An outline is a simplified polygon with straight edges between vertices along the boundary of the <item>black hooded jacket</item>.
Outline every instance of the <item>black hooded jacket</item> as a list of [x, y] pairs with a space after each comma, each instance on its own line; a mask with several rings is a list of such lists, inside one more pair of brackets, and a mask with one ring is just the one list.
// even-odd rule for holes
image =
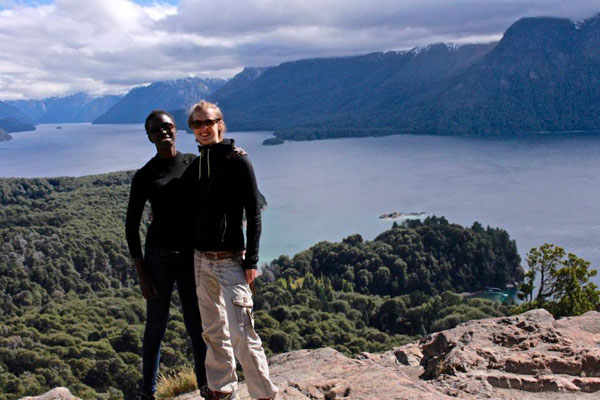
[[[194, 247], [201, 251], [246, 251], [243, 265], [245, 269], [257, 268], [261, 222], [260, 197], [252, 164], [246, 155], [233, 157], [233, 139], [224, 139], [223, 141], [209, 146], [199, 146], [200, 156], [193, 162], [184, 175], [185, 184], [192, 189], [192, 206], [195, 217]], [[247, 219], [246, 240], [244, 240], [243, 223], [244, 211]]]
[[173, 250], [186, 250], [192, 248], [191, 236], [193, 229], [190, 219], [190, 210], [185, 199], [187, 190], [183, 184], [182, 177], [189, 166], [196, 157], [192, 154], [183, 154], [178, 152], [174, 158], [165, 159], [155, 156], [148, 163], [135, 173], [132, 182], [126, 217], [126, 237], [132, 258], [142, 257], [142, 249], [139, 231], [140, 224], [146, 201], [150, 201], [152, 208], [153, 218], [146, 235], [146, 245], [157, 248]]

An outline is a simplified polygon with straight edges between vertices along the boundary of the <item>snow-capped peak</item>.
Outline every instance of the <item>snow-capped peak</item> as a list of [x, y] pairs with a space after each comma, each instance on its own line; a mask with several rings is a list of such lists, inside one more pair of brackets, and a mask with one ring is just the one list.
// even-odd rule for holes
[[445, 44], [447, 48], [450, 52], [455, 51], [456, 51], [462, 46], [461, 44], [451, 43], [447, 43]]

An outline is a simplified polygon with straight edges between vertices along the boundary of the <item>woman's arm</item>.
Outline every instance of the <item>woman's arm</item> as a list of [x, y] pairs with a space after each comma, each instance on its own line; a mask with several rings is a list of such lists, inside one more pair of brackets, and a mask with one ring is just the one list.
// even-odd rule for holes
[[131, 256], [133, 258], [141, 258], [142, 256], [141, 242], [139, 232], [139, 228], [147, 197], [142, 177], [139, 171], [134, 176], [131, 186], [129, 199], [126, 216], [125, 226], [126, 238]]
[[141, 292], [144, 298], [149, 299], [157, 296], [157, 291], [154, 283], [143, 267], [143, 262], [140, 237], [139, 232], [139, 228], [145, 205], [147, 198], [145, 187], [139, 172], [134, 175], [132, 182], [127, 210], [125, 226], [127, 242], [135, 269], [139, 279]]
[[253, 168], [251, 163], [247, 156], [243, 156], [238, 158], [240, 165], [240, 183], [242, 190], [243, 205], [246, 215], [247, 224], [246, 231], [246, 253], [243, 265], [245, 269], [256, 269], [258, 262], [259, 243], [261, 232], [261, 221], [260, 196]]

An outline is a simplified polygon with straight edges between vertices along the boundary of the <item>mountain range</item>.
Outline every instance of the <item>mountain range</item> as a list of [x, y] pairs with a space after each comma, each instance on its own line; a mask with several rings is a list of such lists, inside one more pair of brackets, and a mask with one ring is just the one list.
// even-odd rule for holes
[[447, 80], [464, 72], [493, 48], [495, 44], [478, 44], [459, 46], [436, 44], [421, 49], [417, 48], [407, 52], [374, 53], [360, 56], [302, 60], [284, 63], [268, 70], [236, 91], [216, 91], [211, 97], [221, 105], [232, 130], [270, 130], [285, 129], [300, 126], [325, 126], [332, 122], [338, 124], [355, 116], [368, 126], [378, 122], [369, 115], [398, 109], [404, 102], [437, 88]]
[[129, 123], [143, 123], [148, 114], [154, 109], [177, 110], [186, 109], [199, 100], [204, 98], [227, 83], [226, 79], [198, 78], [181, 79], [154, 83], [150, 85], [133, 89], [102, 115], [92, 121], [96, 124]]
[[307, 60], [285, 63], [268, 70], [238, 91], [222, 95], [218, 90], [212, 97], [221, 104], [231, 130], [275, 130], [275, 136], [282, 139], [300, 140], [347, 136], [373, 136], [402, 133], [427, 134], [503, 134], [600, 130], [600, 15], [580, 23], [557, 18], [524, 18], [513, 24], [498, 43], [457, 46], [438, 44], [403, 52], [374, 53], [363, 56]]
[[41, 100], [22, 100], [6, 101], [5, 103], [17, 109], [24, 115], [26, 119], [19, 118], [17, 115], [13, 118], [32, 123], [55, 123], [78, 122], [90, 122], [98, 116], [103, 114], [119, 100], [122, 96], [112, 95], [107, 95], [96, 97], [83, 93], [76, 93], [76, 94], [64, 97], [52, 97]]
[[356, 136], [377, 136], [394, 134], [483, 135], [583, 131], [600, 131], [600, 14], [587, 20], [576, 22], [559, 18], [524, 18], [511, 25], [500, 41], [495, 43], [458, 45], [439, 43], [406, 51], [382, 52], [355, 56], [299, 60], [263, 68], [246, 68], [231, 80], [190, 78], [155, 83], [133, 89], [122, 98], [111, 96], [94, 99], [82, 93], [64, 98], [0, 102], [0, 117], [35, 123], [46, 122], [141, 123], [152, 109], [165, 109], [174, 113], [180, 129], [186, 126], [187, 107], [203, 98], [218, 102], [224, 113], [230, 130], [274, 130], [277, 141]]

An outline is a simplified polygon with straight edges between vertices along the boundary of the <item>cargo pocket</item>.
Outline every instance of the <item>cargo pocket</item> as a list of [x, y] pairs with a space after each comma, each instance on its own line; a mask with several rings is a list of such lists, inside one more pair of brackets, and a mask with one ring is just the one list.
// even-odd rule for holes
[[233, 296], [232, 301], [236, 308], [236, 319], [238, 323], [241, 328], [246, 327], [254, 327], [253, 306], [252, 294], [248, 285], [238, 285], [233, 288]]

